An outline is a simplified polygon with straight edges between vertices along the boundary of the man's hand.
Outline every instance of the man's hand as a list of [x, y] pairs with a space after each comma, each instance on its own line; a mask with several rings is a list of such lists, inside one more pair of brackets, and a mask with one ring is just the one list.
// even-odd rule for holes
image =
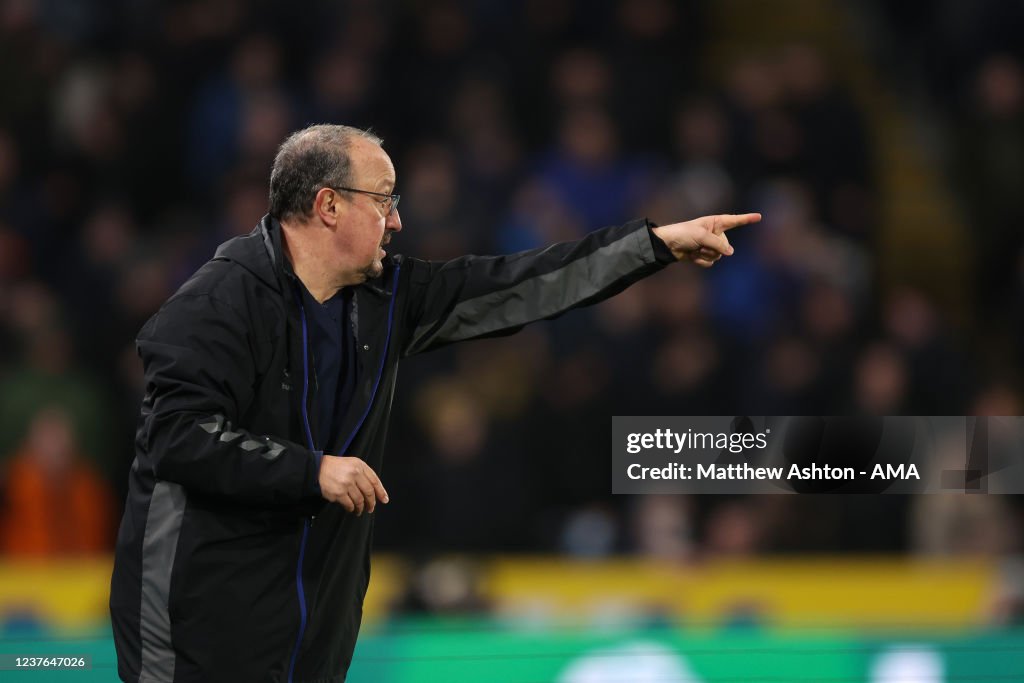
[[690, 221], [653, 228], [653, 232], [668, 246], [677, 260], [689, 260], [703, 267], [710, 267], [724, 255], [732, 255], [733, 249], [724, 233], [733, 228], [761, 221], [761, 213], [750, 213], [738, 215], [726, 214], [702, 217]]
[[319, 473], [319, 482], [322, 494], [326, 500], [339, 503], [349, 512], [354, 512], [358, 517], [365, 510], [372, 513], [378, 500], [386, 504], [389, 500], [388, 495], [376, 473], [361, 458], [324, 455], [321, 461]]

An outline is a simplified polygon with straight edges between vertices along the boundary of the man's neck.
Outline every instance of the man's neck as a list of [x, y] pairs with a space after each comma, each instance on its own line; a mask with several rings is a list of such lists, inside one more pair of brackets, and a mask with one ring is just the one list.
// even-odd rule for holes
[[[322, 303], [334, 296], [341, 288], [319, 256], [322, 252], [311, 238], [312, 228], [282, 223], [282, 243], [286, 257], [290, 262], [295, 274], [315, 300]], [[306, 231], [304, 235], [301, 231]]]

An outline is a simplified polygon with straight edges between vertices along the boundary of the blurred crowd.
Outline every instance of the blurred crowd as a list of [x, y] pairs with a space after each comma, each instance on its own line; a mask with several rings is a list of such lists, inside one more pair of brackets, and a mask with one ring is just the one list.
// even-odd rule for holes
[[[1020, 507], [1014, 499], [991, 496], [921, 501], [896, 496], [712, 498], [610, 496], [611, 415], [850, 414], [1021, 415], [1019, 366], [993, 365], [986, 335], [1006, 335], [1022, 349], [1022, 219], [1017, 184], [1024, 175], [1024, 83], [1019, 40], [1002, 44], [980, 29], [958, 42], [917, 31], [926, 3], [901, 3], [879, 13], [894, 35], [914, 34], [922, 63], [893, 70], [933, 68], [933, 51], [957, 65], [955, 88], [908, 92], [947, 111], [951, 184], [976, 224], [974, 303], [979, 314], [972, 330], [959, 329], [924, 291], [878, 280], [875, 157], [867, 116], [820, 48], [806, 43], [747, 55], [714, 78], [700, 64], [710, 40], [706, 3], [663, 0], [572, 0], [288, 3], [205, 0], [174, 2], [0, 0], [0, 437], [2, 552], [34, 555], [101, 551], [110, 547], [123, 499], [142, 387], [133, 337], [146, 319], [228, 237], [249, 232], [265, 211], [270, 161], [287, 132], [313, 122], [336, 122], [373, 128], [396, 163], [403, 225], [395, 251], [438, 260], [465, 253], [505, 253], [578, 237], [590, 229], [640, 216], [664, 223], [717, 212], [761, 211], [764, 223], [734, 232], [735, 255], [711, 270], [673, 267], [605, 303], [502, 339], [462, 345], [404, 363], [382, 477], [394, 501], [377, 516], [377, 547], [424, 555], [441, 551], [538, 551], [597, 557], [623, 552], [677, 559], [779, 552], [865, 552], [1006, 553], [1018, 550]], [[977, 21], [999, 22], [998, 3], [939, 3], [943, 8], [976, 6]]]

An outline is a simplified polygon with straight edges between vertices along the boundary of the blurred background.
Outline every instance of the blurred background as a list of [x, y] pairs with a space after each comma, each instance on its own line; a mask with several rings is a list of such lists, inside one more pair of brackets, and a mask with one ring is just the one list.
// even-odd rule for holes
[[249, 232], [266, 210], [268, 172], [276, 147], [292, 129], [323, 121], [373, 128], [396, 163], [404, 227], [395, 251], [427, 258], [508, 252], [579, 237], [591, 229], [644, 215], [661, 224], [717, 212], [761, 211], [764, 223], [730, 234], [737, 254], [712, 270], [673, 267], [598, 306], [504, 339], [465, 344], [404, 363], [382, 477], [393, 500], [376, 517], [377, 558], [351, 681], [603, 682], [608, 681], [1024, 681], [1022, 502], [996, 496], [613, 497], [609, 494], [611, 415], [871, 414], [1020, 416], [1024, 343], [1024, 4], [1015, 1], [671, 0], [405, 0], [290, 3], [234, 0], [0, 0], [0, 651], [94, 654], [94, 671], [64, 675], [69, 681], [115, 678], [106, 607], [112, 545], [125, 493], [142, 385], [133, 336], [166, 298], [228, 238]]

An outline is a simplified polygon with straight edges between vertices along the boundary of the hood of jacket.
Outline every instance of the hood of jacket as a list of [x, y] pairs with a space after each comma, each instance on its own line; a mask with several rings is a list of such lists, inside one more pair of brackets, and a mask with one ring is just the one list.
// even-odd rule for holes
[[214, 255], [214, 259], [232, 261], [250, 272], [258, 279], [277, 291], [283, 291], [283, 285], [289, 275], [294, 275], [284, 251], [282, 229], [279, 221], [267, 213], [250, 233], [230, 239], [219, 246]]

